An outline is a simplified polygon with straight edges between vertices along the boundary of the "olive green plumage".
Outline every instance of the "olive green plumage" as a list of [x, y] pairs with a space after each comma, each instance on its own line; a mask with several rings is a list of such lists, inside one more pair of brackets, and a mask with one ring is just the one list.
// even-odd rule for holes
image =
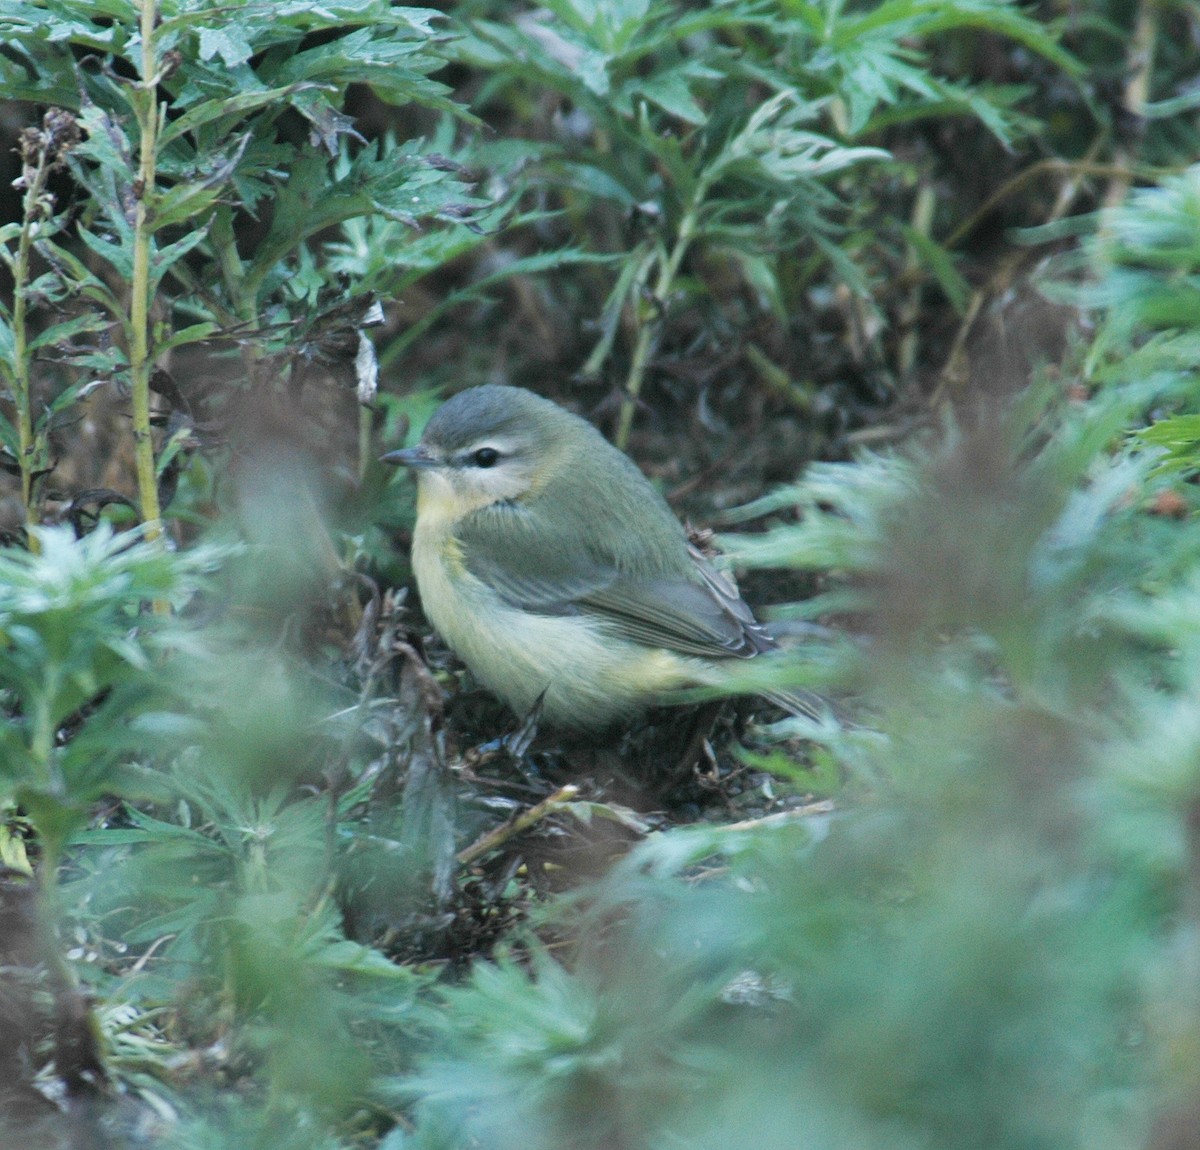
[[521, 713], [542, 699], [546, 719], [561, 726], [595, 730], [629, 718], [681, 687], [715, 681], [721, 661], [758, 655], [776, 646], [729, 581], [693, 548], [671, 508], [634, 464], [586, 421], [525, 389], [489, 385], [469, 389], [448, 400], [432, 417], [417, 448], [391, 453], [383, 459], [415, 468], [420, 485], [413, 557], [422, 600], [431, 621], [481, 680]]

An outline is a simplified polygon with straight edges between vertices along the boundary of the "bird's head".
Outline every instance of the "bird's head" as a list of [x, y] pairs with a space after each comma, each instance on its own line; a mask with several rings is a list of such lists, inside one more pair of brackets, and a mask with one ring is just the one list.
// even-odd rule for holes
[[588, 452], [595, 434], [587, 423], [559, 406], [524, 389], [489, 384], [462, 391], [443, 404], [428, 423], [418, 446], [386, 453], [381, 461], [414, 469], [420, 483], [419, 514], [445, 517], [452, 521], [490, 504], [520, 500], [540, 491], [552, 480], [560, 483], [569, 470], [562, 465], [577, 452]]

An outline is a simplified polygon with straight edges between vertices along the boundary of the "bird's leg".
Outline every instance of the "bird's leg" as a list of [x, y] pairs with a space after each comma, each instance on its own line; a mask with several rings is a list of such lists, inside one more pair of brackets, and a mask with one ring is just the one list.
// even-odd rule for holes
[[691, 720], [689, 737], [685, 745], [685, 751], [678, 759], [671, 776], [681, 779], [699, 770], [701, 760], [711, 757], [711, 749], [708, 742], [723, 708], [723, 701], [716, 700], [697, 709]]
[[503, 753], [518, 762], [522, 759], [536, 738], [543, 710], [545, 691], [538, 698], [528, 713], [512, 731], [498, 738], [486, 742], [475, 748], [471, 755], [479, 761], [487, 761]]
[[544, 706], [545, 690], [538, 697], [533, 706], [517, 727], [500, 741], [502, 746], [514, 759], [521, 760], [537, 737]]

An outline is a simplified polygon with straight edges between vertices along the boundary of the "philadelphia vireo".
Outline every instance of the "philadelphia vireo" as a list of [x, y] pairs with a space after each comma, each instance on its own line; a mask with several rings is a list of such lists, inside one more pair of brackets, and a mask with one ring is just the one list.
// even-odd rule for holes
[[[482, 683], [523, 716], [541, 700], [543, 717], [553, 726], [595, 732], [629, 720], [682, 687], [720, 683], [722, 663], [754, 657], [777, 647], [727, 579], [694, 547], [666, 501], [632, 462], [583, 419], [525, 389], [487, 384], [459, 393], [436, 410], [418, 446], [385, 454], [382, 461], [414, 469], [419, 482], [412, 560], [421, 600], [430, 622]], [[818, 711], [810, 697], [788, 695], [783, 705], [812, 714]]]

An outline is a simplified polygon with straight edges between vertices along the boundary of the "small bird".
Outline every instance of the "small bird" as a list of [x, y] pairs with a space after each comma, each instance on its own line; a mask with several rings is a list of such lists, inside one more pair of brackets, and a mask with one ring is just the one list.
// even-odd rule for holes
[[[740, 597], [736, 587], [695, 548], [668, 504], [632, 461], [582, 418], [526, 389], [487, 384], [459, 392], [436, 411], [417, 446], [386, 453], [381, 461], [414, 469], [418, 479], [417, 516], [412, 549], [413, 567], [426, 616], [479, 681], [523, 717], [541, 701], [541, 717], [553, 727], [597, 733], [632, 720], [683, 687], [720, 684], [723, 666], [777, 649], [777, 644]], [[802, 693], [777, 700], [796, 712], [818, 715], [821, 701]]]

